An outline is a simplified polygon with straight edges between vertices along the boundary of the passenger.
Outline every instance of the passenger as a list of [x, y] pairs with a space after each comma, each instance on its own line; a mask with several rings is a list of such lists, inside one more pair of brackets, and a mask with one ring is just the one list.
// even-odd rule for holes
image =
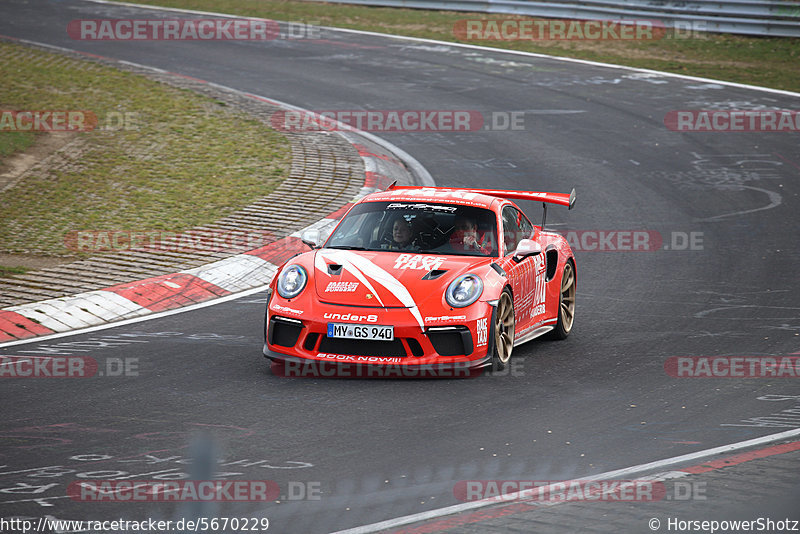
[[455, 219], [455, 228], [450, 237], [450, 245], [456, 252], [469, 252], [476, 251], [487, 255], [491, 254], [493, 249], [490, 237], [485, 234], [482, 236], [479, 234], [475, 220], [466, 216], [460, 215]]

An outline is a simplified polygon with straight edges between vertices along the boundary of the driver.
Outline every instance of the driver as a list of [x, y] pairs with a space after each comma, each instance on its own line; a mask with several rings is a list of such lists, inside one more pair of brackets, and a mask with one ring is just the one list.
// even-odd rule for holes
[[392, 230], [391, 239], [381, 245], [381, 248], [391, 250], [402, 250], [407, 249], [413, 246], [413, 234], [410, 222], [409, 222], [402, 216], [397, 216], [392, 223]]

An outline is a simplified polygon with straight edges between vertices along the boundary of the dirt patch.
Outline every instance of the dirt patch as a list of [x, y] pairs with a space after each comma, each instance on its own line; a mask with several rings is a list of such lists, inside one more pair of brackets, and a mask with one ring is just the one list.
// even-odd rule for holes
[[73, 132], [46, 132], [39, 135], [33, 145], [23, 152], [14, 155], [8, 158], [0, 164], [0, 194], [16, 185], [26, 172], [36, 164], [62, 148], [76, 138], [78, 134]]
[[58, 257], [50, 257], [23, 255], [5, 254], [0, 253], [0, 266], [15, 268], [20, 267], [31, 270], [48, 268], [73, 262], [76, 258]]

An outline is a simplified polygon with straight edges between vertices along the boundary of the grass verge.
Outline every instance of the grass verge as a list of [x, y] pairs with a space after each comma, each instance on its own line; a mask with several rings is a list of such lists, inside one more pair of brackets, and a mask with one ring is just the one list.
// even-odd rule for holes
[[36, 135], [29, 132], [2, 132], [0, 135], [0, 161], [18, 152], [21, 152], [33, 145], [36, 139]]
[[19, 274], [25, 274], [29, 269], [22, 267], [13, 267], [0, 265], [0, 278], [4, 277], [8, 277]]
[[[64, 237], [71, 232], [85, 230], [163, 230], [175, 232], [213, 222], [273, 191], [289, 173], [290, 147], [288, 140], [262, 123], [211, 98], [156, 82], [142, 76], [103, 65], [11, 43], [0, 42], [0, 109], [33, 110], [86, 110], [97, 116], [97, 129], [71, 134], [75, 137], [43, 166], [0, 195], [0, 253], [80, 256], [64, 247]], [[12, 147], [14, 134], [0, 131], [1, 144]]]
[[277, 0], [131, 0], [137, 3], [208, 11], [289, 21], [294, 21], [480, 45], [583, 59], [737, 82], [800, 92], [800, 38], [764, 38], [702, 33], [689, 37], [674, 36], [648, 41], [463, 41], [456, 38], [454, 28], [458, 20], [525, 18], [502, 15], [490, 15], [462, 12], [450, 12]]

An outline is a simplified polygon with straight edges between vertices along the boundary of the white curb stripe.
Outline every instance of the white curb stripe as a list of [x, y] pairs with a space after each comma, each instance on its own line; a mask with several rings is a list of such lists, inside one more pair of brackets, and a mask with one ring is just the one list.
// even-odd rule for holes
[[365, 171], [366, 172], [379, 173], [378, 163], [375, 158], [361, 156], [364, 163]]
[[256, 256], [247, 254], [240, 254], [209, 264], [181, 272], [194, 276], [228, 291], [235, 293], [252, 287], [256, 285], [265, 285], [270, 282], [278, 266]]
[[56, 332], [63, 332], [78, 328], [83, 328], [123, 317], [129, 317], [141, 315], [150, 311], [115, 293], [102, 290], [98, 290], [72, 296], [64, 297], [10, 307], [4, 310], [15, 312]]
[[80, 298], [72, 302], [67, 302], [57, 299], [52, 299], [39, 302], [32, 305], [25, 305], [6, 308], [6, 310], [15, 312], [52, 330], [58, 332], [87, 327], [96, 324], [96, 317], [86, 312], [81, 311], [75, 304], [82, 305], [84, 301]]
[[132, 317], [148, 313], [149, 310], [116, 293], [105, 290], [99, 290], [81, 294], [86, 302], [82, 302], [81, 306], [85, 308], [99, 318], [105, 321], [110, 321], [122, 317]]

